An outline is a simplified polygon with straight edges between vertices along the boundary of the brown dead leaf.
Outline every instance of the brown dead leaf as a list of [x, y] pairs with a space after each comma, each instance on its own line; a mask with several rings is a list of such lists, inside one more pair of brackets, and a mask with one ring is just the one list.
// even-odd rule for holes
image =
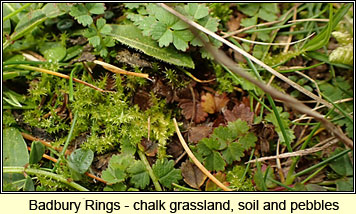
[[182, 164], [181, 168], [184, 181], [191, 187], [196, 189], [200, 189], [200, 188], [204, 183], [207, 177], [197, 166], [189, 161], [189, 159], [182, 163]]
[[216, 107], [215, 111], [218, 112], [220, 111], [226, 106], [230, 99], [228, 98], [226, 93], [225, 92], [221, 94], [215, 93], [214, 99], [215, 103], [215, 109]]
[[138, 146], [139, 148], [144, 151], [147, 156], [151, 157], [155, 157], [156, 153], [157, 155], [158, 149], [158, 144], [147, 139], [148, 138], [143, 138], [141, 141], [140, 145], [139, 143]]
[[238, 120], [236, 119], [240, 119], [247, 122], [250, 126], [251, 125], [253, 121], [253, 117], [254, 113], [250, 111], [250, 108], [243, 103], [242, 103], [238, 105], [235, 105], [233, 109], [231, 111], [227, 109], [224, 109], [223, 112], [225, 118], [228, 122], [232, 122]]
[[214, 97], [211, 93], [206, 93], [201, 96], [201, 105], [204, 111], [210, 114], [216, 113], [215, 112], [216, 108], [215, 104]]
[[157, 79], [153, 87], [153, 92], [157, 95], [164, 97], [165, 97], [168, 103], [173, 101], [174, 95], [174, 94], [171, 88], [161, 80], [159, 79]]
[[227, 23], [228, 30], [229, 32], [234, 31], [235, 31], [240, 28], [241, 20], [244, 16], [244, 15], [240, 13], [239, 12], [237, 17], [233, 16], [232, 15], [230, 19]]
[[167, 153], [168, 155], [172, 155], [174, 159], [178, 158], [184, 151], [184, 150], [177, 136], [175, 136], [171, 139], [173, 140], [169, 143], [168, 142], [167, 149]]
[[204, 111], [210, 114], [213, 114], [220, 111], [226, 106], [229, 101], [229, 98], [228, 98], [226, 93], [221, 94], [215, 93], [214, 97], [211, 93], [208, 92], [208, 93], [202, 95], [201, 98], [201, 104], [203, 108]]
[[[226, 174], [220, 171], [212, 175], [214, 176], [214, 177], [226, 186], [229, 186], [230, 185], [229, 182], [226, 181]], [[205, 190], [208, 191], [217, 191], [221, 190], [221, 188], [217, 186], [218, 185], [213, 182], [213, 181], [209, 179], [206, 183]]]
[[188, 132], [188, 138], [189, 142], [196, 143], [202, 139], [209, 136], [210, 135], [212, 131], [212, 127], [208, 126], [200, 126], [196, 127], [191, 127]]
[[135, 94], [133, 100], [133, 104], [137, 104], [140, 108], [140, 109], [145, 111], [146, 110], [152, 106], [152, 102], [150, 98], [150, 94], [147, 92], [142, 90], [138, 90]]
[[[193, 101], [188, 99], [181, 99], [179, 105], [179, 106], [182, 110], [182, 113], [187, 120], [191, 119], [193, 116], [193, 110], [194, 106], [193, 105]], [[199, 103], [196, 105], [194, 122], [196, 123], [199, 123], [205, 121], [208, 115], [203, 109], [200, 103]]]

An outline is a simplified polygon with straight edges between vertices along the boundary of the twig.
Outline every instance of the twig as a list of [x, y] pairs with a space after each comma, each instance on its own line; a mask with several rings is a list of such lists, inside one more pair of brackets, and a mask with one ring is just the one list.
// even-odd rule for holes
[[[42, 68], [35, 67], [26, 65], [18, 65], [17, 67], [27, 70], [31, 70], [40, 72], [45, 73], [56, 76], [67, 79], [70, 79], [70, 76], [57, 72], [49, 70]], [[93, 85], [81, 80], [74, 78], [73, 77], [73, 81], [80, 83], [92, 88], [101, 92], [108, 92], [113, 93], [113, 91], [107, 91], [99, 88]]]
[[313, 33], [311, 34], [305, 38], [297, 41], [291, 42], [289, 41], [285, 43], [273, 43], [259, 42], [245, 39], [240, 37], [235, 36], [231, 36], [234, 38], [238, 40], [239, 40], [249, 43], [261, 45], [265, 45], [286, 46], [286, 47], [290, 45], [296, 44], [308, 39], [314, 35], [316, 33]]
[[[252, 163], [259, 162], [272, 159], [281, 158], [286, 158], [298, 156], [302, 156], [310, 154], [323, 150], [328, 147], [340, 141], [332, 136], [333, 139], [331, 141], [320, 147], [315, 147], [317, 146], [307, 149], [294, 152], [286, 153], [285, 153], [278, 155], [266, 157], [264, 157], [256, 159], [246, 162], [247, 163]], [[319, 144], [326, 142], [324, 141], [328, 141], [331, 139], [327, 139]]]
[[[336, 126], [326, 119], [319, 113], [314, 111], [296, 99], [287, 94], [284, 94], [260, 81], [259, 81], [254, 78], [241, 68], [237, 66], [235, 62], [228, 57], [226, 55], [223, 51], [218, 50], [208, 43], [202, 40], [206, 49], [212, 54], [216, 61], [224, 65], [238, 75], [249, 81], [259, 87], [264, 91], [268, 93], [276, 99], [280, 99], [287, 105], [302, 113], [304, 113], [314, 117], [314, 118], [322, 123], [327, 129], [333, 133], [346, 145], [351, 148], [353, 148], [353, 141], [347, 137], [344, 133], [339, 131]], [[161, 2], [159, 5], [185, 22], [193, 27], [195, 27], [191, 29], [197, 36], [199, 32], [196, 32], [195, 28], [209, 35], [228, 45], [245, 56], [249, 58], [273, 74], [289, 83], [294, 87], [302, 92], [327, 106], [332, 106], [331, 104], [321, 99], [317, 96], [315, 94], [311, 93], [299, 85], [279, 73], [256, 58], [224, 39], [209, 30], [194, 22], [188, 19], [184, 16]]]
[[302, 22], [311, 21], [327, 22], [329, 22], [329, 19], [316, 19], [311, 18], [307, 19], [301, 19], [288, 21], [288, 23]]
[[175, 126], [176, 132], [181, 143], [183, 147], [187, 153], [189, 157], [193, 160], [194, 164], [213, 182], [218, 186], [225, 191], [232, 191], [232, 189], [228, 188], [212, 175], [197, 159], [189, 148], [184, 139], [179, 129], [177, 122], [175, 118], [173, 118], [173, 121]]
[[266, 26], [276, 24], [281, 22], [284, 20], [277, 20], [279, 21], [274, 21], [260, 24], [247, 27], [228, 33], [224, 33], [225, 35], [221, 37], [223, 38], [227, 38], [243, 32], [253, 28], [258, 27]]
[[[53, 147], [50, 143], [46, 141], [35, 137], [29, 134], [25, 133], [22, 132], [21, 135], [26, 139], [32, 141], [37, 141], [41, 142], [44, 146], [48, 147], [57, 151], [60, 152], [62, 151], [62, 147]], [[65, 155], [69, 155], [70, 153], [70, 151], [66, 151]]]
[[[293, 20], [296, 20], [297, 14], [297, 7], [294, 7]], [[290, 43], [292, 40], [293, 35], [291, 33], [288, 38], [287, 43]], [[285, 53], [287, 53], [290, 46], [291, 45], [287, 45], [287, 47], [286, 45], [283, 51]], [[291, 25], [290, 32], [293, 32], [295, 27], [296, 27], [294, 24], [292, 27]]]
[[148, 74], [140, 73], [130, 72], [119, 68], [115, 66], [108, 63], [102, 62], [103, 61], [94, 60], [93, 62], [102, 66], [106, 69], [114, 73], [116, 73], [121, 74], [134, 76], [148, 79], [148, 80], [152, 81], [152, 79], [150, 79]]

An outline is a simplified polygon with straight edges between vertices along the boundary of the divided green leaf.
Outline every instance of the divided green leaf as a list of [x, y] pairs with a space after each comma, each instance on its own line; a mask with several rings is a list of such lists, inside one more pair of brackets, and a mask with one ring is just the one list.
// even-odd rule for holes
[[175, 169], [174, 166], [174, 162], [173, 160], [169, 160], [165, 158], [166, 159], [161, 159], [156, 161], [156, 162], [152, 167], [154, 173], [157, 177], [162, 185], [168, 188], [170, 188], [172, 187], [172, 183], [178, 183], [178, 181], [182, 179], [181, 170], [179, 169]]
[[249, 132], [249, 128], [248, 123], [239, 119], [237, 121], [231, 122], [225, 127], [222, 126], [215, 128], [213, 132], [209, 138], [205, 138], [198, 142], [197, 147], [197, 155], [202, 157], [204, 161], [205, 167], [209, 170], [214, 171], [220, 171], [224, 170], [226, 165], [231, 165], [234, 161], [238, 161], [244, 156], [244, 152], [254, 146], [257, 138], [253, 133]]
[[[177, 50], [186, 51], [190, 44], [194, 46], [202, 46], [202, 44], [197, 37], [193, 35], [188, 26], [188, 25], [178, 18], [164, 9], [157, 5], [152, 3], [142, 5], [132, 5], [126, 4], [126, 7], [131, 8], [136, 8], [140, 6], [141, 10], [137, 10], [138, 14], [134, 13], [128, 13], [127, 17], [142, 30], [143, 35], [150, 36], [157, 41], [160, 47], [168, 47], [171, 43]], [[209, 8], [203, 4], [189, 3], [183, 6], [177, 5], [175, 9], [190, 19], [205, 27], [213, 32], [217, 32], [218, 23], [218, 19], [214, 18], [209, 15]], [[201, 33], [198, 35], [204, 39], [202, 40], [209, 41], [209, 39], [205, 34]], [[214, 44], [218, 46], [222, 45], [218, 42]]]
[[194, 63], [192, 59], [189, 55], [182, 53], [178, 52], [178, 51], [171, 47], [164, 48], [160, 48], [157, 43], [149, 37], [143, 36], [140, 30], [136, 26], [132, 25], [110, 25], [113, 29], [111, 33], [106, 35], [112, 36], [115, 39], [124, 44], [139, 50], [143, 52], [148, 55], [164, 61], [172, 64], [185, 67], [194, 68]]

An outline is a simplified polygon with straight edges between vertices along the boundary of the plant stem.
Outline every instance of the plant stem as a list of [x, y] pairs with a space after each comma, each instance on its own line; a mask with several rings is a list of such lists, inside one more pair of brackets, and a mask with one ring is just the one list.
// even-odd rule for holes
[[66, 151], [72, 136], [76, 122], [78, 117], [78, 113], [76, 112], [74, 116], [73, 122], [72, 123], [71, 128], [65, 143], [58, 159], [58, 161], [55, 166], [52, 170], [53, 173], [57, 168], [62, 160], [64, 159], [64, 155]]
[[28, 3], [24, 5], [16, 10], [9, 14], [5, 17], [3, 18], [3, 22], [4, 22], [9, 19], [13, 16], [17, 14], [31, 5], [33, 3]]
[[162, 191], [162, 189], [157, 178], [154, 173], [144, 153], [138, 149], [137, 152], [140, 158], [144, 164], [146, 168], [146, 169], [148, 172], [155, 187], [156, 191]]
[[23, 174], [24, 172], [28, 174], [39, 175], [51, 178], [52, 179], [59, 181], [79, 191], [89, 191], [89, 190], [82, 186], [72, 181], [70, 182], [63, 176], [53, 173], [38, 169], [27, 168], [23, 167], [3, 167], [3, 173], [14, 173]]
[[199, 190], [189, 188], [179, 185], [175, 183], [172, 183], [172, 185], [183, 190], [188, 191], [197, 191]]
[[289, 186], [282, 183], [278, 181], [271, 178], [268, 178], [268, 180], [272, 181], [272, 182], [277, 184], [278, 185], [283, 187], [291, 191], [297, 191], [293, 188], [289, 187]]

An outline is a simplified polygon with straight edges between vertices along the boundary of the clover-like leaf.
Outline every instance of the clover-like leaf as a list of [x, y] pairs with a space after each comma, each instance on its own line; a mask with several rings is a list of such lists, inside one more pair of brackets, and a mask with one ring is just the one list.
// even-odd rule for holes
[[94, 154], [92, 150], [85, 150], [80, 148], [71, 153], [71, 154], [68, 158], [68, 164], [71, 169], [80, 174], [82, 174], [86, 172], [90, 166], [93, 160], [94, 156]]

